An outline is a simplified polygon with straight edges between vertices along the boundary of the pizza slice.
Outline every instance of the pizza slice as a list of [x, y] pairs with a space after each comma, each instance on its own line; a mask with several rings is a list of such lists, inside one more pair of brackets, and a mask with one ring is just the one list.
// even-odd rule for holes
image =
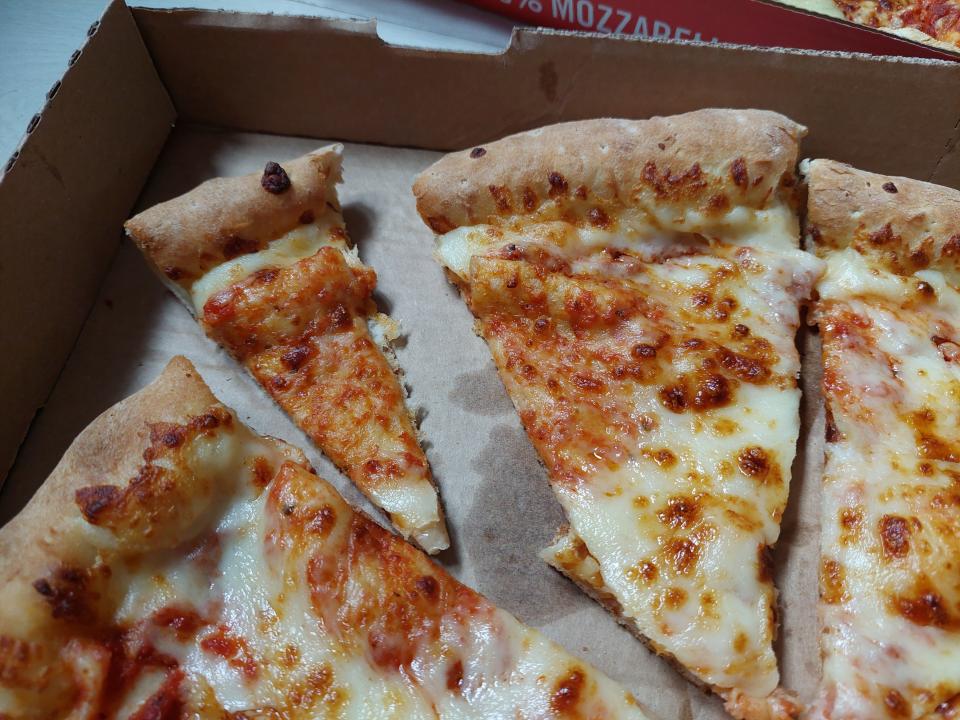
[[793, 718], [800, 707], [790, 693], [781, 689], [774, 650], [776, 594], [771, 575], [771, 554], [785, 506], [798, 431], [799, 361], [794, 339], [801, 305], [820, 269], [819, 261], [798, 249], [799, 231], [794, 195], [797, 144], [805, 129], [783, 116], [763, 111], [708, 110], [645, 121], [593, 120], [546, 127], [443, 158], [419, 177], [414, 188], [421, 217], [439, 235], [437, 256], [469, 306], [570, 523], [544, 557], [617, 615], [618, 619], [697, 681], [724, 697], [728, 711], [738, 718]]
[[408, 410], [389, 343], [399, 334], [395, 323], [378, 311], [371, 296], [376, 284], [375, 270], [364, 265], [349, 242], [337, 198], [335, 184], [340, 181], [342, 145], [333, 145], [280, 165], [270, 161], [262, 174], [209, 181], [184, 195], [151, 208], [126, 222], [126, 230], [168, 287], [187, 305], [208, 335], [241, 362], [281, 407], [376, 506], [386, 511], [399, 532], [431, 554], [449, 547], [449, 541], [430, 468]]
[[953, 718], [960, 710], [960, 290], [960, 192], [909, 179], [871, 174], [833, 161], [815, 160], [805, 168], [809, 187], [807, 234], [818, 254], [826, 260], [827, 271], [819, 283], [815, 317], [822, 340], [826, 435], [821, 524], [820, 618], [822, 625], [823, 677], [813, 716], [826, 719], [907, 718]]
[[157, 381], [96, 419], [78, 438], [26, 508], [0, 531], [0, 718], [161, 719], [180, 718], [344, 718], [414, 719], [615, 718], [643, 720], [644, 715], [626, 690], [452, 578], [420, 552], [349, 506], [327, 482], [315, 476], [300, 451], [278, 440], [257, 436], [215, 398], [187, 360], [175, 357]]

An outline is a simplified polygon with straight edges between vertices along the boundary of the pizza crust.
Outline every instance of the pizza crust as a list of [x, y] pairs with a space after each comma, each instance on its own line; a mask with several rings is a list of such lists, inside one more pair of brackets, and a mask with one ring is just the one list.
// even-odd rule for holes
[[808, 197], [807, 236], [822, 251], [841, 249], [852, 244], [868, 254], [875, 251], [888, 257], [894, 252], [897, 261], [910, 271], [931, 267], [951, 275], [955, 281], [960, 279], [960, 192], [942, 186], [902, 177], [882, 175], [860, 170], [836, 161], [818, 159], [804, 162], [801, 167], [808, 186], [818, 189]]
[[208, 180], [189, 193], [151, 207], [126, 222], [125, 229], [165, 281], [186, 289], [210, 268], [232, 257], [266, 247], [267, 243], [302, 224], [306, 217], [319, 218], [328, 210], [328, 203], [336, 204], [335, 184], [340, 181], [342, 145], [334, 144], [317, 150], [299, 158], [279, 163], [290, 179], [290, 186], [280, 193], [267, 192], [262, 185], [263, 171], [233, 178], [220, 178]]
[[5, 628], [16, 628], [22, 637], [30, 637], [30, 627], [39, 627], [50, 622], [49, 607], [33, 586], [34, 582], [59, 566], [86, 568], [92, 565], [99, 549], [110, 543], [110, 537], [87, 524], [75, 500], [75, 494], [81, 487], [104, 485], [126, 486], [142, 464], [143, 451], [150, 445], [150, 423], [183, 423], [218, 402], [188, 359], [178, 356], [170, 361], [160, 376], [147, 387], [104, 412], [75, 439], [51, 474], [22, 511], [0, 530], [0, 555], [4, 560], [0, 570], [0, 636]]
[[[480, 147], [449, 154], [419, 175], [413, 189], [421, 218], [440, 235], [457, 227], [496, 221], [500, 218], [532, 213], [558, 195], [576, 197], [581, 186], [599, 203], [621, 209], [640, 203], [646, 191], [660, 203], [669, 202], [686, 207], [705, 203], [719, 191], [735, 195], [735, 204], [760, 209], [796, 165], [799, 140], [806, 134], [806, 128], [779, 114], [760, 110], [705, 109], [680, 115], [639, 120], [599, 119], [562, 123], [508, 137]], [[657, 197], [649, 182], [651, 172], [657, 181], [683, 178], [696, 165], [707, 183], [687, 183], [675, 197]]]

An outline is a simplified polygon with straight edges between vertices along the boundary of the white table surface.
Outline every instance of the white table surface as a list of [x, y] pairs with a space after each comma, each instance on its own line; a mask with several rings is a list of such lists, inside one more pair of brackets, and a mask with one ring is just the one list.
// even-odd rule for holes
[[[62, 74], [73, 51], [83, 44], [88, 27], [97, 20], [106, 4], [106, 0], [0, 0], [0, 168], [19, 144], [29, 120], [42, 106], [47, 91]], [[159, 8], [189, 7], [345, 18], [378, 18], [378, 33], [385, 41], [396, 44], [480, 52], [497, 52], [507, 45], [512, 25], [511, 21], [452, 0], [127, 0], [128, 4]]]

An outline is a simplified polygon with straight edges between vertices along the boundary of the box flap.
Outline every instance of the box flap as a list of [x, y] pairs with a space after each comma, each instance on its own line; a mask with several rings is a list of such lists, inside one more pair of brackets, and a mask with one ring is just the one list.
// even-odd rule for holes
[[[960, 65], [951, 62], [711, 45], [693, 45], [545, 30], [517, 30], [507, 51], [494, 55], [415, 50], [388, 46], [376, 36], [372, 23], [199, 11], [134, 10], [135, 18], [182, 119], [238, 129], [448, 150], [478, 144], [505, 134], [557, 121], [600, 116], [644, 117], [712, 106], [775, 108], [811, 127], [805, 153], [837, 158], [873, 170], [960, 185], [960, 159], [950, 150], [960, 116]], [[892, 142], [904, 126], [912, 128], [910, 144]]]
[[0, 483], [6, 474], [32, 418], [46, 398], [80, 330], [119, 239], [121, 225], [141, 189], [176, 115], [148, 56], [128, 8], [119, 0], [113, 1], [90, 30], [86, 44], [72, 58], [63, 78], [52, 88], [43, 111], [33, 118], [19, 149], [8, 162], [0, 183], [0, 254], [0, 333], [4, 346], [0, 376], [0, 396], [5, 398], [5, 410], [0, 416]]

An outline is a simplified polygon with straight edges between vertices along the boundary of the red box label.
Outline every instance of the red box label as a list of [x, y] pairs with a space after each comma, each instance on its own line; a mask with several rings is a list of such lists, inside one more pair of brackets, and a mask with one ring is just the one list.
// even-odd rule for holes
[[471, 4], [509, 16], [528, 24], [593, 32], [625, 34], [646, 38], [736, 43], [769, 47], [782, 47], [817, 50], [843, 51], [956, 60], [958, 56], [871, 29], [759, 0], [576, 0], [465, 0]]

